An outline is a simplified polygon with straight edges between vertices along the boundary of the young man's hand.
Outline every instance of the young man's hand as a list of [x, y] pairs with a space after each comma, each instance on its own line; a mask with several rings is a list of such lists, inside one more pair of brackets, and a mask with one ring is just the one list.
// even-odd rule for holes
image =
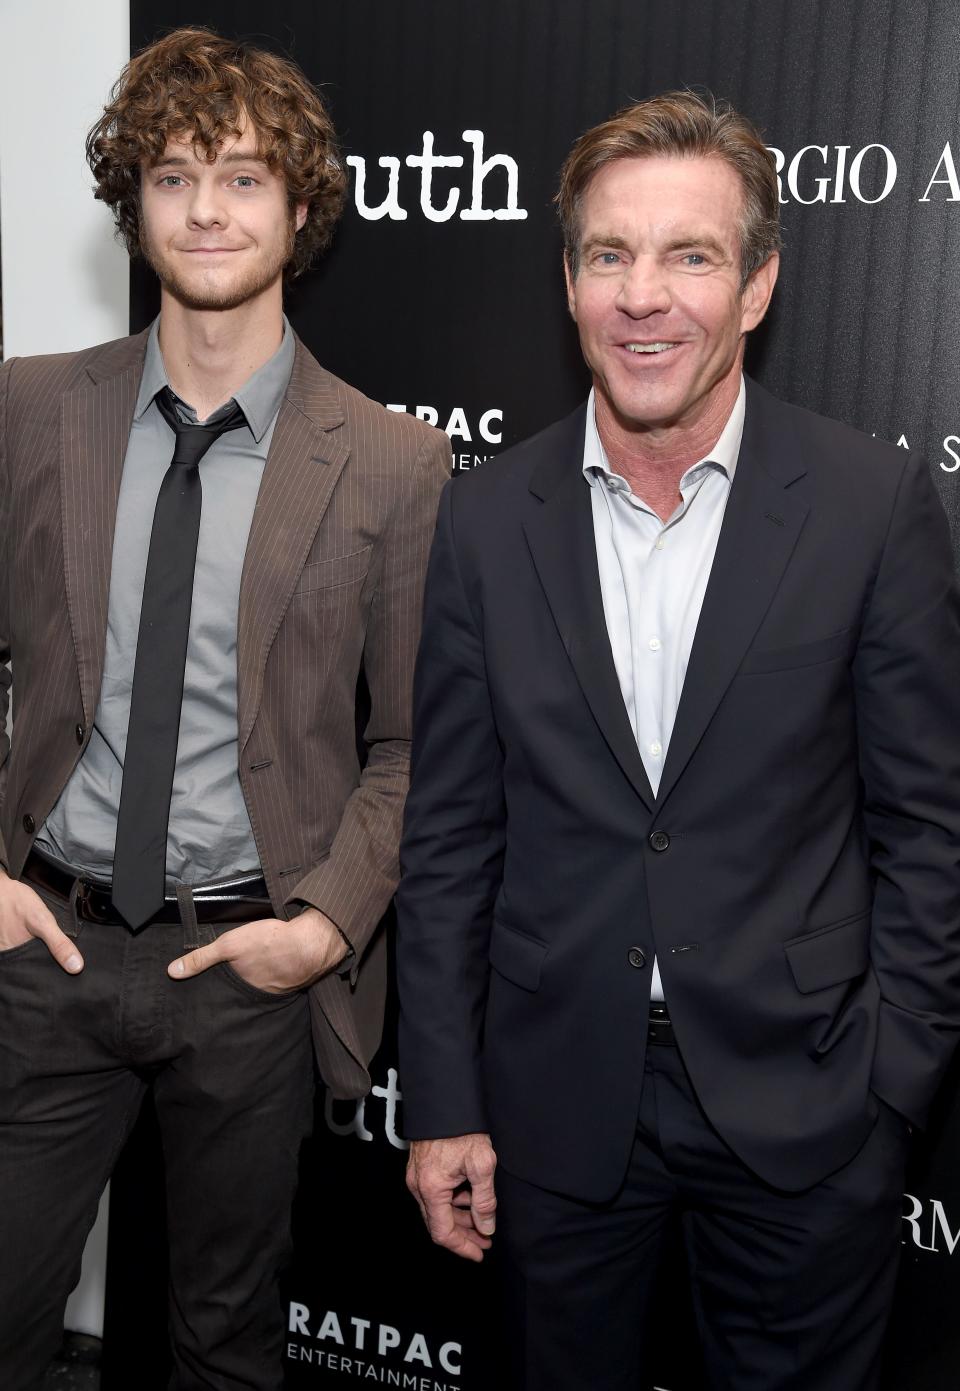
[[0, 868], [0, 953], [20, 945], [34, 937], [41, 939], [54, 959], [67, 973], [76, 974], [83, 969], [83, 961], [74, 941], [61, 930], [52, 913], [40, 897], [28, 884], [12, 879]]
[[337, 966], [347, 954], [347, 944], [334, 924], [317, 909], [309, 907], [290, 921], [269, 918], [240, 925], [221, 934], [216, 940], [171, 961], [167, 974], [176, 979], [185, 979], [196, 975], [221, 962], [226, 962], [250, 984], [269, 993], [285, 993], [311, 984]]

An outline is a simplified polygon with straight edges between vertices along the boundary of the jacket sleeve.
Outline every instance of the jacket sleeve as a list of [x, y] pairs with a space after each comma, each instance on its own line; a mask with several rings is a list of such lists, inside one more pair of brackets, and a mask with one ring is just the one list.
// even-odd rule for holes
[[960, 1028], [960, 609], [947, 523], [925, 464], [910, 455], [902, 475], [853, 668], [865, 823], [875, 884], [870, 953], [880, 986], [879, 1032], [871, 1085], [878, 1096], [917, 1125], [923, 1123], [931, 1100], [951, 1056]]
[[328, 857], [304, 876], [291, 891], [286, 902], [311, 904], [331, 918], [354, 951], [350, 963], [351, 980], [355, 980], [360, 959], [390, 902], [399, 876], [398, 850], [404, 802], [409, 782], [412, 677], [420, 628], [424, 577], [439, 495], [450, 472], [449, 443], [442, 433], [434, 430], [421, 446], [387, 528], [381, 572], [371, 609], [363, 653], [363, 667], [370, 698], [370, 714], [363, 735], [368, 755], [358, 783], [348, 800]]
[[480, 1052], [489, 976], [489, 945], [493, 905], [501, 882], [505, 835], [502, 757], [486, 675], [482, 631], [467, 595], [457, 554], [453, 517], [459, 487], [452, 483], [443, 495], [427, 578], [423, 635], [415, 679], [413, 780], [407, 806], [401, 856], [403, 875], [397, 901], [398, 921], [397, 971], [400, 1001], [400, 1074], [403, 1082], [404, 1132], [414, 1139], [487, 1131], [480, 1072]]

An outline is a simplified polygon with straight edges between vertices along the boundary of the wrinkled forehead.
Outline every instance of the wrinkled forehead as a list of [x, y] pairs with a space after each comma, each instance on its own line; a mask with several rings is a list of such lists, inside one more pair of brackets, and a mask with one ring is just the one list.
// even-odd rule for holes
[[602, 164], [592, 175], [584, 187], [580, 199], [581, 219], [588, 210], [618, 206], [627, 209], [659, 211], [667, 215], [671, 209], [697, 205], [713, 210], [719, 217], [729, 211], [739, 216], [746, 191], [740, 173], [718, 154], [651, 154], [617, 158]]
[[673, 244], [677, 240], [702, 240], [733, 250], [739, 244], [744, 208], [744, 191], [739, 174], [725, 161], [715, 156], [652, 156], [618, 158], [600, 167], [586, 185], [579, 205], [578, 240], [581, 247], [593, 242], [613, 239]]

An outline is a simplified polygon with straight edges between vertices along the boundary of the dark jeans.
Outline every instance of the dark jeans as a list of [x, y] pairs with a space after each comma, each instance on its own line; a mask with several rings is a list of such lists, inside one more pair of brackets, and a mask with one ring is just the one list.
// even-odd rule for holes
[[497, 1238], [505, 1266], [514, 1384], [525, 1391], [631, 1391], [646, 1385], [648, 1316], [656, 1288], [663, 1237], [671, 1214], [681, 1213], [709, 1391], [873, 1391], [878, 1386], [880, 1353], [897, 1271], [907, 1130], [904, 1120], [885, 1107], [862, 1149], [847, 1165], [807, 1192], [786, 1193], [770, 1188], [749, 1171], [724, 1144], [702, 1112], [676, 1047], [650, 1046], [635, 1144], [623, 1189], [607, 1204], [589, 1204], [542, 1190], [500, 1170], [497, 1180], [500, 1215]]
[[[147, 1088], [152, 1088], [163, 1144], [170, 1257], [170, 1315], [175, 1391], [277, 1391], [282, 1385], [283, 1324], [276, 1276], [290, 1248], [290, 1217], [300, 1147], [312, 1123], [313, 1072], [307, 994], [270, 995], [250, 985], [222, 963], [188, 981], [171, 981], [165, 968], [197, 934], [178, 923], [152, 925], [135, 937], [119, 926], [82, 924], [77, 942], [86, 963], [79, 977], [67, 976], [37, 939], [0, 954], [0, 1384], [4, 1391], [36, 1391], [61, 1338], [64, 1304], [79, 1275], [82, 1251], [104, 1185], [135, 1120]], [[198, 928], [203, 941], [227, 929]], [[66, 914], [48, 899], [63, 927]]]

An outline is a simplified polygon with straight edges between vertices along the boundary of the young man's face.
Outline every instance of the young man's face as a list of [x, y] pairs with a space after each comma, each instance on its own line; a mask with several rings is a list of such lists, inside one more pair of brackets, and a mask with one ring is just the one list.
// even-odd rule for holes
[[284, 181], [259, 158], [254, 133], [249, 127], [223, 143], [213, 164], [199, 157], [190, 140], [169, 140], [160, 163], [141, 167], [141, 246], [166, 291], [188, 308], [200, 310], [224, 310], [234, 308], [280, 286], [282, 271], [292, 253], [294, 237], [306, 218], [307, 204], [299, 204], [291, 215]]
[[743, 195], [738, 175], [718, 158], [643, 157], [618, 159], [602, 168], [589, 184], [582, 202], [580, 266], [575, 280], [567, 270], [568, 299], [597, 392], [625, 428], [694, 427], [733, 373], [740, 373], [742, 335], [757, 325], [765, 312], [776, 279], [777, 259], [775, 255], [741, 287], [739, 220]]

